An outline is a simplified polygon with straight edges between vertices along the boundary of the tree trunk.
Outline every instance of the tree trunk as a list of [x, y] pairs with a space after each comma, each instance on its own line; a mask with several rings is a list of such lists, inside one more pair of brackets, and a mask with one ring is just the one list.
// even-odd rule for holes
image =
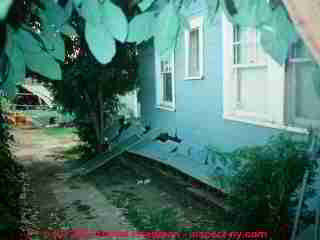
[[99, 153], [103, 152], [104, 148], [104, 111], [103, 102], [102, 93], [99, 87], [98, 96], [98, 109], [97, 118], [99, 123], [97, 143], [97, 153]]
[[101, 120], [100, 113], [101, 109], [100, 104], [100, 98], [102, 97], [99, 97], [100, 93], [98, 93], [98, 106], [95, 107], [93, 103], [93, 100], [92, 102], [89, 95], [85, 90], [84, 93], [88, 104], [89, 110], [90, 108], [92, 109], [90, 118], [92, 119], [92, 123], [95, 131], [96, 141], [95, 151], [99, 154], [99, 153], [103, 152], [103, 141], [101, 145], [101, 142]]
[[94, 113], [94, 120], [93, 122], [95, 131], [96, 139], [97, 139], [95, 148], [97, 153], [101, 153], [103, 150], [102, 146], [103, 147], [100, 143], [100, 127], [99, 116], [99, 112], [97, 111], [95, 112]]

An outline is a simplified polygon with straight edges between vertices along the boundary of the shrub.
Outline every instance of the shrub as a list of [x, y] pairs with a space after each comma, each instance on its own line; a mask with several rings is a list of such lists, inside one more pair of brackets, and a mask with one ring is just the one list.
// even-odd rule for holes
[[7, 230], [17, 230], [19, 226], [20, 216], [20, 211], [18, 199], [22, 190], [22, 179], [19, 173], [22, 171], [22, 166], [16, 163], [10, 150], [10, 143], [13, 139], [12, 135], [10, 134], [8, 125], [5, 121], [4, 115], [2, 111], [1, 102], [0, 103], [0, 197], [0, 214], [1, 218], [0, 223], [0, 231]]
[[[310, 171], [311, 175], [307, 184], [311, 184], [315, 173], [314, 168], [315, 161], [310, 160], [307, 151], [307, 142], [294, 140], [289, 135], [280, 134], [279, 136], [271, 138], [267, 144], [262, 146], [247, 147], [237, 150], [232, 154], [236, 158], [245, 160], [245, 164], [232, 179], [232, 188], [229, 201], [235, 209], [234, 215], [237, 223], [242, 227], [244, 231], [252, 231], [258, 229], [262, 229], [267, 230], [273, 239], [283, 239], [284, 227], [288, 224], [290, 230], [294, 216], [294, 207], [297, 206], [298, 199], [297, 188], [301, 185], [306, 169]], [[306, 209], [305, 200], [301, 217], [306, 217], [310, 214]], [[305, 199], [312, 196], [313, 192], [311, 188], [307, 188]]]
[[71, 113], [75, 118], [75, 126], [83, 147], [82, 152], [85, 158], [89, 159], [94, 155], [105, 151], [105, 139], [104, 132], [110, 125], [111, 119], [117, 114], [120, 107], [119, 96], [125, 95], [133, 90], [137, 88], [137, 71], [138, 67], [137, 56], [137, 49], [136, 44], [116, 42], [116, 53], [111, 62], [104, 64], [99, 63], [91, 52], [85, 40], [85, 23], [81, 16], [74, 10], [72, 17], [72, 25], [76, 30], [79, 37], [73, 40], [65, 39], [66, 49], [66, 59], [62, 69], [63, 77], [61, 81], [51, 81], [41, 76], [36, 77], [52, 90], [55, 102], [65, 112]]

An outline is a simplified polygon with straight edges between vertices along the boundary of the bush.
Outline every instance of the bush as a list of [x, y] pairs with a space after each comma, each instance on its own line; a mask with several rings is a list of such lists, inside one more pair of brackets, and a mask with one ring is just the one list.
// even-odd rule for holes
[[[313, 181], [315, 161], [310, 161], [307, 150], [307, 142], [294, 140], [290, 136], [281, 134], [281, 135], [271, 138], [267, 144], [262, 146], [248, 147], [242, 148], [234, 152], [235, 158], [245, 160], [244, 167], [232, 178], [232, 191], [228, 200], [235, 209], [234, 213], [236, 221], [244, 231], [253, 231], [257, 229], [263, 229], [269, 232], [273, 239], [283, 239], [283, 235], [286, 230], [284, 226], [289, 225], [289, 231], [292, 226], [292, 224], [298, 200], [297, 188], [301, 185], [305, 172], [308, 168], [311, 174], [308, 181], [308, 185]], [[306, 217], [310, 214], [306, 209], [305, 200], [301, 217]], [[311, 188], [306, 189], [305, 199], [312, 196], [313, 192]]]
[[89, 159], [93, 156], [106, 150], [105, 145], [106, 145], [104, 133], [106, 129], [110, 126], [110, 121], [118, 112], [120, 107], [119, 96], [123, 96], [135, 89], [138, 85], [137, 78], [138, 61], [137, 60], [137, 49], [136, 44], [116, 42], [116, 53], [111, 62], [104, 64], [99, 63], [91, 52], [85, 40], [85, 22], [81, 16], [75, 11], [72, 13], [72, 25], [76, 30], [79, 37], [73, 40], [65, 39], [66, 49], [66, 59], [62, 69], [62, 81], [51, 81], [41, 76], [36, 77], [45, 83], [47, 87], [52, 90], [55, 102], [65, 112], [72, 114], [75, 118], [75, 126], [83, 147], [81, 149], [85, 159]]
[[17, 230], [19, 226], [20, 216], [19, 197], [22, 191], [22, 179], [19, 173], [23, 170], [21, 166], [15, 162], [10, 149], [10, 143], [13, 139], [12, 135], [10, 134], [8, 125], [5, 121], [0, 102], [0, 197], [0, 214], [1, 218], [0, 223], [0, 231], [7, 230]]

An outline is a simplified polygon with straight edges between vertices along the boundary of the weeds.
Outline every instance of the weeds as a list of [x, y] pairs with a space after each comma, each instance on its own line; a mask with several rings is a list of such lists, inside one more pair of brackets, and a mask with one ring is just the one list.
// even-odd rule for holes
[[[241, 226], [242, 231], [251, 231], [257, 229], [264, 229], [268, 231], [273, 239], [283, 239], [286, 229], [284, 229], [284, 225], [289, 225], [290, 230], [298, 199], [297, 190], [302, 182], [304, 174], [307, 169], [310, 171], [312, 176], [314, 176], [315, 162], [310, 160], [307, 153], [307, 143], [303, 141], [298, 141], [287, 135], [281, 135], [271, 138], [267, 144], [262, 146], [247, 147], [236, 150], [233, 154], [234, 158], [246, 161], [244, 165], [232, 178], [232, 190], [228, 202], [235, 208], [234, 217], [238, 225]], [[302, 216], [304, 219], [310, 214], [307, 209], [304, 201]], [[313, 195], [312, 188], [307, 189], [306, 199]], [[308, 184], [312, 184], [312, 178], [310, 178]]]

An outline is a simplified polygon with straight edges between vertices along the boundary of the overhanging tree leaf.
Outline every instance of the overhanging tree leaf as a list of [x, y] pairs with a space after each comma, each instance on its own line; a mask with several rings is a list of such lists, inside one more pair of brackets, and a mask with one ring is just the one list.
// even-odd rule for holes
[[57, 3], [55, 1], [51, 0], [41, 0], [41, 1], [45, 7], [45, 9], [43, 12], [45, 15], [47, 19], [49, 25], [53, 25], [58, 29], [64, 24], [67, 19], [66, 18], [64, 9]]
[[1, 20], [5, 19], [10, 8], [13, 1], [14, 0], [1, 0], [0, 5], [0, 20]]
[[111, 35], [104, 25], [102, 24], [98, 24], [94, 25], [88, 22], [87, 21], [85, 28], [85, 37], [88, 44], [89, 48], [92, 53], [100, 63], [105, 64], [109, 63], [112, 59], [115, 54], [116, 50], [115, 42]]
[[115, 38], [121, 42], [124, 42], [127, 36], [128, 30], [128, 23], [126, 17], [122, 11], [120, 7], [117, 6], [109, 0], [105, 0], [101, 7], [103, 19], [104, 24], [112, 35]]
[[60, 33], [45, 31], [40, 34], [48, 53], [58, 60], [64, 62], [65, 54], [65, 46], [64, 41], [60, 34]]
[[81, 5], [80, 14], [86, 21], [93, 25], [102, 23], [103, 19], [102, 18], [101, 4], [97, 1], [99, 0], [83, 0]]
[[154, 29], [155, 19], [154, 12], [150, 11], [152, 12], [146, 12], [136, 16], [130, 21], [129, 25], [129, 29], [127, 41], [130, 42], [135, 42], [138, 44], [151, 38], [154, 34]]
[[169, 50], [175, 47], [176, 42], [180, 27], [180, 20], [178, 16], [174, 5], [172, 1], [171, 1], [163, 9], [158, 17], [156, 26], [155, 31], [155, 46], [160, 55], [162, 55], [168, 51]]
[[12, 27], [8, 24], [6, 26], [6, 33], [7, 39], [4, 50], [8, 57], [8, 54], [9, 56], [12, 51], [14, 46], [15, 43], [16, 45], [15, 37], [15, 33]]
[[9, 70], [7, 78], [4, 83], [2, 83], [0, 87], [5, 91], [10, 99], [11, 99], [15, 96], [16, 92], [16, 84], [21, 82], [24, 80], [26, 72], [26, 68], [23, 53], [21, 49], [19, 47], [13, 36], [15, 34], [14, 33], [10, 27], [8, 25], [7, 38], [8, 40], [5, 48], [5, 52], [8, 57], [9, 63]]
[[287, 57], [290, 46], [298, 40], [299, 36], [293, 24], [289, 20], [287, 16], [286, 10], [279, 6], [273, 13], [272, 19], [268, 23], [268, 24], [261, 27], [261, 43], [264, 50], [275, 60], [280, 64], [284, 63]]
[[191, 28], [191, 27], [187, 18], [187, 17], [181, 14], [178, 14], [179, 19], [180, 19], [179, 21], [183, 29], [190, 30]]
[[68, 0], [67, 4], [65, 6], [64, 11], [64, 15], [65, 21], [63, 22], [67, 22], [68, 20], [71, 16], [73, 9], [73, 0]]
[[141, 10], [142, 11], [146, 11], [150, 6], [151, 8], [152, 3], [156, 0], [143, 0], [143, 1], [138, 4], [138, 5]]
[[77, 8], [82, 4], [83, 0], [72, 0], [76, 8]]
[[11, 50], [6, 48], [6, 50], [5, 51], [9, 59], [10, 65], [10, 67], [8, 79], [9, 83], [11, 80], [13, 84], [21, 82], [24, 80], [26, 73], [26, 69], [25, 71], [26, 65], [25, 66], [24, 56], [22, 51], [18, 46], [18, 45], [13, 42]]
[[11, 76], [14, 76], [13, 71], [13, 69], [10, 69], [9, 71], [8, 78], [7, 80], [0, 84], [0, 89], [4, 91], [7, 97], [11, 100], [13, 100], [16, 95], [16, 81], [15, 83], [16, 78]]
[[71, 38], [74, 37], [78, 37], [78, 35], [76, 31], [71, 25], [67, 24], [63, 25], [61, 29], [60, 28], [61, 33]]
[[[258, 0], [260, 1], [254, 0], [222, 0], [221, 2], [224, 11], [229, 21], [235, 25], [237, 24], [244, 27], [258, 27], [262, 25], [270, 20], [272, 16], [272, 10], [267, 0]], [[208, 0], [209, 3], [214, 0]]]
[[212, 23], [215, 18], [215, 16], [216, 16], [219, 9], [220, 3], [220, 1], [218, 0], [206, 0], [207, 8], [207, 17], [208, 21]]
[[313, 85], [316, 93], [319, 98], [320, 98], [320, 66], [315, 64], [314, 69], [312, 75]]
[[52, 56], [51, 56], [46, 52], [42, 50], [40, 53], [24, 53], [24, 57], [26, 62], [27, 67], [32, 71], [53, 80], [61, 80], [62, 76], [60, 65], [56, 62]]
[[185, 8], [189, 8], [193, 0], [184, 0], [183, 3]]
[[40, 42], [37, 40], [35, 38], [31, 33], [22, 29], [20, 29], [16, 32], [15, 36], [15, 40], [16, 39], [19, 45], [22, 49], [24, 53], [29, 53], [33, 54], [42, 52], [41, 45], [40, 47]]

